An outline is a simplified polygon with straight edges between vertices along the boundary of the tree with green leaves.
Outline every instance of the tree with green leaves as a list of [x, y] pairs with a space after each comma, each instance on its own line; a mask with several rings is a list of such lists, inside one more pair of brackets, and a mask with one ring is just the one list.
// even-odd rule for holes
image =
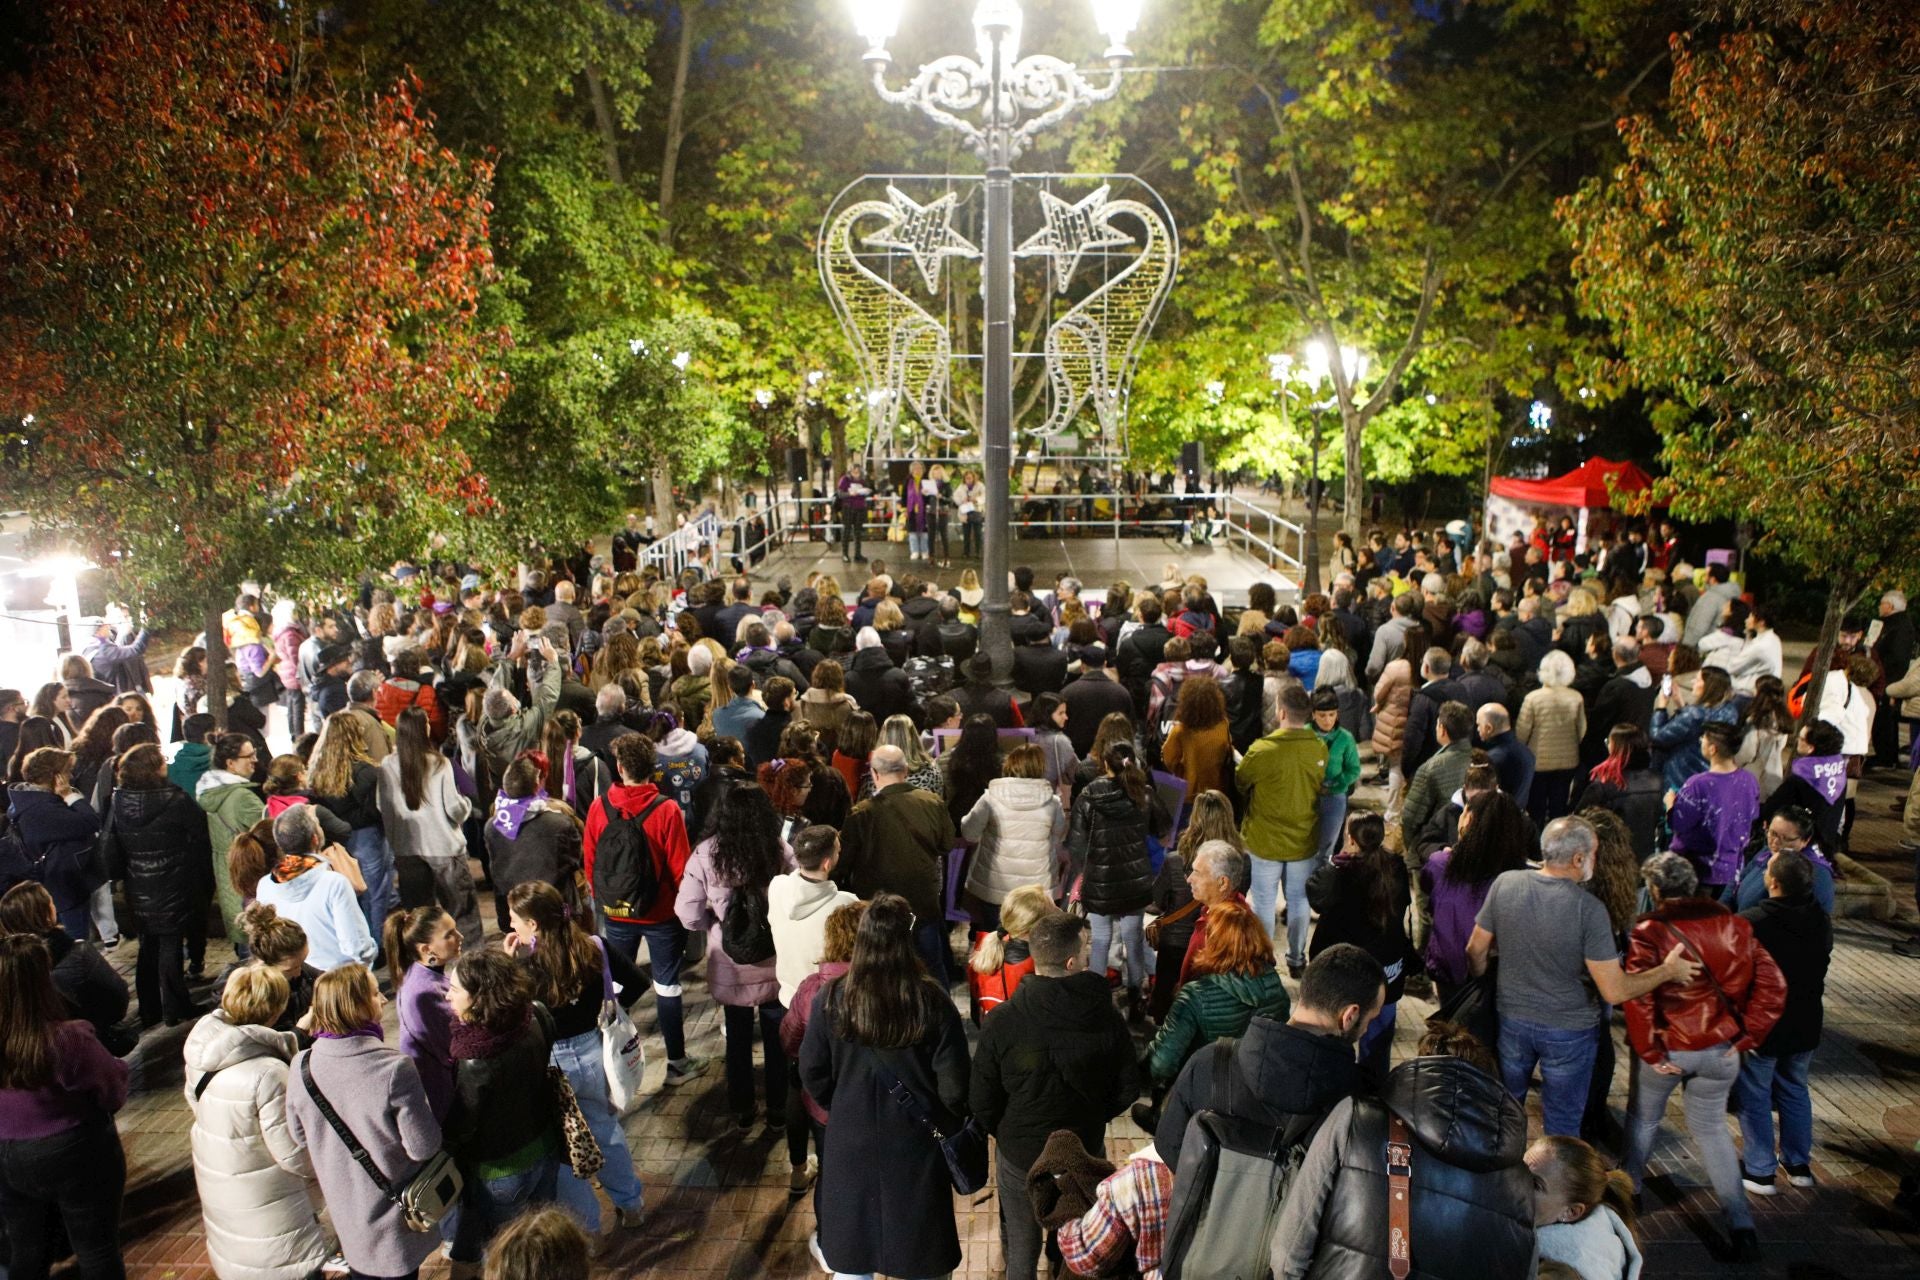
[[352, 576], [369, 562], [417, 550], [431, 529], [485, 513], [493, 499], [457, 441], [459, 426], [499, 404], [504, 336], [480, 320], [481, 293], [491, 275], [487, 166], [461, 161], [438, 143], [407, 82], [353, 94], [339, 89], [300, 32], [275, 25], [252, 5], [47, 0], [25, 63], [0, 88], [0, 413], [15, 421], [0, 501], [26, 509], [41, 532], [82, 548], [108, 570], [111, 582], [165, 621], [205, 620], [212, 670], [222, 669], [220, 616], [241, 579], [255, 576], [284, 590]]
[[1722, 2], [1706, 9], [1712, 28], [1676, 40], [1669, 116], [1635, 116], [1620, 125], [1628, 160], [1608, 177], [1593, 179], [1563, 210], [1577, 243], [1581, 299], [1613, 326], [1620, 352], [1605, 381], [1650, 392], [1670, 474], [1666, 490], [1680, 516], [1745, 518], [1760, 527], [1757, 550], [1774, 550], [1827, 587], [1827, 604], [1807, 707], [1813, 714], [1841, 618], [1869, 587], [1915, 581], [1914, 538], [1902, 514], [1920, 507], [1920, 335], [1912, 319], [1920, 292], [1920, 250], [1911, 233], [1914, 192], [1920, 189], [1920, 93], [1907, 69], [1920, 64], [1920, 14], [1892, 0]]

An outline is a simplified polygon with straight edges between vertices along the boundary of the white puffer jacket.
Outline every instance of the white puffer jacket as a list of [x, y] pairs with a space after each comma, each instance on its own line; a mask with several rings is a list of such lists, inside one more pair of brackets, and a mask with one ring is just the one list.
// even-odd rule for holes
[[998, 905], [1011, 890], [1027, 884], [1049, 885], [1053, 877], [1056, 851], [1062, 847], [1067, 831], [1067, 817], [1053, 785], [1043, 779], [995, 778], [961, 824], [961, 837], [977, 843], [965, 889], [984, 902]]
[[[185, 1044], [185, 1092], [195, 1115], [190, 1141], [210, 1260], [220, 1280], [303, 1280], [317, 1272], [335, 1248], [317, 1216], [309, 1191], [312, 1173], [307, 1152], [295, 1142], [287, 1126], [285, 1104], [289, 1063], [297, 1048], [296, 1035], [260, 1026], [236, 1026], [219, 1009], [197, 1022]], [[211, 1078], [197, 1101], [194, 1091], [210, 1073]]]

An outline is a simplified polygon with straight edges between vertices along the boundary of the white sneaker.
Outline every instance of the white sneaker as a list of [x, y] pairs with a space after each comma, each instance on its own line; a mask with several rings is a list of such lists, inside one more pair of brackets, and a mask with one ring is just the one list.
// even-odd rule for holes
[[808, 1242], [808, 1250], [814, 1261], [821, 1271], [831, 1274], [833, 1270], [825, 1258], [819, 1244], [817, 1231], [810, 1235]]

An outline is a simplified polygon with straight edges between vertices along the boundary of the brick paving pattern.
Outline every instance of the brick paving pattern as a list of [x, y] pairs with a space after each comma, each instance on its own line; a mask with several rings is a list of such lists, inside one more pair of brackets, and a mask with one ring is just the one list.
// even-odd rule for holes
[[[1794, 1280], [1920, 1276], [1920, 1223], [1890, 1207], [1900, 1175], [1920, 1170], [1920, 962], [1891, 955], [1887, 944], [1907, 930], [1913, 912], [1912, 867], [1893, 852], [1861, 858], [1892, 881], [1903, 919], [1896, 925], [1857, 920], [1836, 921], [1838, 942], [1828, 988], [1826, 1033], [1813, 1069], [1818, 1188], [1753, 1199], [1766, 1262], [1745, 1268], [1715, 1262], [1706, 1241], [1719, 1238], [1719, 1217], [1701, 1168], [1687, 1147], [1676, 1098], [1649, 1171], [1647, 1211], [1642, 1220], [1650, 1277], [1790, 1277]], [[697, 979], [687, 990], [686, 1016], [691, 1051], [713, 1061], [704, 1077], [672, 1091], [659, 1088], [665, 1063], [656, 1055], [648, 1070], [648, 1094], [625, 1127], [647, 1193], [643, 1226], [615, 1237], [598, 1261], [596, 1277], [818, 1277], [805, 1243], [813, 1227], [812, 1197], [790, 1198], [784, 1139], [759, 1126], [740, 1132], [725, 1106], [719, 1012]], [[189, 1151], [190, 1114], [182, 1092], [184, 1028], [150, 1032], [133, 1058], [132, 1099], [118, 1118], [130, 1165], [123, 1227], [129, 1275], [154, 1280], [209, 1280]], [[996, 1276], [1001, 1262], [991, 1189], [958, 1203], [965, 1277]], [[1863, 790], [1860, 848], [1892, 850], [1897, 828], [1883, 817], [1894, 791], [1873, 781]], [[1410, 1055], [1431, 1003], [1408, 996], [1398, 1028], [1396, 1058]], [[1148, 1139], [1123, 1115], [1109, 1126], [1109, 1155], [1120, 1160]], [[1616, 1024], [1617, 1064], [1612, 1100], [1618, 1116], [1625, 1102], [1628, 1053]], [[128, 944], [113, 959], [130, 980], [134, 947]], [[208, 969], [215, 973], [231, 958], [218, 945], [210, 950]], [[421, 1274], [444, 1277], [447, 1265], [436, 1257]], [[652, 1026], [648, 1000], [634, 1011], [643, 1028]]]

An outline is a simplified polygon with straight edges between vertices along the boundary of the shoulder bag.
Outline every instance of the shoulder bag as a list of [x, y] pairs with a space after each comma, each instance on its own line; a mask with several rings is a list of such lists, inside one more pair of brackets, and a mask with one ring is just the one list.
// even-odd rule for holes
[[568, 1164], [574, 1176], [584, 1182], [592, 1179], [604, 1166], [604, 1156], [582, 1110], [564, 1069], [551, 1063], [546, 1067], [561, 1125]]
[[892, 1071], [882, 1067], [880, 1073], [890, 1095], [914, 1124], [933, 1139], [946, 1162], [950, 1180], [955, 1190], [963, 1195], [969, 1195], [981, 1189], [988, 1180], [988, 1136], [970, 1116], [957, 1133], [944, 1134], [927, 1110], [909, 1087]]
[[405, 1186], [398, 1188], [382, 1174], [368, 1153], [335, 1111], [313, 1077], [310, 1052], [301, 1058], [302, 1077], [307, 1090], [329, 1125], [386, 1198], [401, 1209], [408, 1229], [423, 1233], [437, 1230], [441, 1222], [459, 1201], [465, 1182], [451, 1155], [443, 1149], [427, 1160]]

